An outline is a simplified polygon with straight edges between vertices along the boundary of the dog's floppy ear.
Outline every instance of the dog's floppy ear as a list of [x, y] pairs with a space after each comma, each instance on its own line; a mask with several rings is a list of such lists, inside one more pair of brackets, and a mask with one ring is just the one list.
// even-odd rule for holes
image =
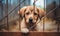
[[46, 13], [43, 9], [39, 8], [37, 8], [39, 13], [39, 18], [42, 18]]
[[21, 8], [18, 12], [18, 13], [22, 19], [24, 16], [24, 14], [26, 10], [26, 7]]

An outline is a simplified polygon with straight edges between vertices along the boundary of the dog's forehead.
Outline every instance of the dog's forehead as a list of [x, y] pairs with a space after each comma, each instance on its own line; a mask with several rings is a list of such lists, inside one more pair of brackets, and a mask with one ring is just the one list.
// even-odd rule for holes
[[26, 7], [31, 10], [34, 10], [35, 9], [36, 11], [37, 7], [31, 6]]
[[38, 11], [37, 8], [38, 7], [31, 6], [27, 6], [26, 9], [26, 11], [32, 11], [30, 12], [34, 11]]

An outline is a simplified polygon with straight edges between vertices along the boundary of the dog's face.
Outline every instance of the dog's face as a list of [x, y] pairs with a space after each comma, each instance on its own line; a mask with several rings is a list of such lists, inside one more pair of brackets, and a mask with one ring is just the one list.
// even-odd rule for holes
[[33, 6], [26, 6], [28, 7], [23, 7], [23, 8], [19, 10], [21, 11], [17, 13], [20, 14], [24, 19], [25, 17], [25, 22], [28, 23], [33, 24], [31, 23], [36, 23], [38, 19], [39, 18], [43, 16], [44, 16], [45, 12], [41, 9]]
[[25, 15], [26, 22], [32, 24], [30, 23], [35, 23], [37, 21], [38, 17], [38, 11], [37, 10], [32, 8], [30, 9], [31, 8], [26, 8]]

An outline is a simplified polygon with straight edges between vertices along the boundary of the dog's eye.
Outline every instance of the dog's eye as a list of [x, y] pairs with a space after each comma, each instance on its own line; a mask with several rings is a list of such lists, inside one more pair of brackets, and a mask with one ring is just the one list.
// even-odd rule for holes
[[37, 13], [34, 13], [34, 15], [37, 15]]
[[25, 13], [28, 15], [29, 15], [29, 13]]

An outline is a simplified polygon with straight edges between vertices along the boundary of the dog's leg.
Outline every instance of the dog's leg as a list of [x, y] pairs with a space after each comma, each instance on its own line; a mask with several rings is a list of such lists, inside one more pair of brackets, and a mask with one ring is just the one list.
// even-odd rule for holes
[[24, 18], [21, 23], [21, 32], [24, 33], [28, 33], [29, 31], [27, 27], [26, 26]]
[[24, 33], [28, 33], [30, 31], [26, 28], [24, 28], [20, 30], [22, 31], [20, 32]]

